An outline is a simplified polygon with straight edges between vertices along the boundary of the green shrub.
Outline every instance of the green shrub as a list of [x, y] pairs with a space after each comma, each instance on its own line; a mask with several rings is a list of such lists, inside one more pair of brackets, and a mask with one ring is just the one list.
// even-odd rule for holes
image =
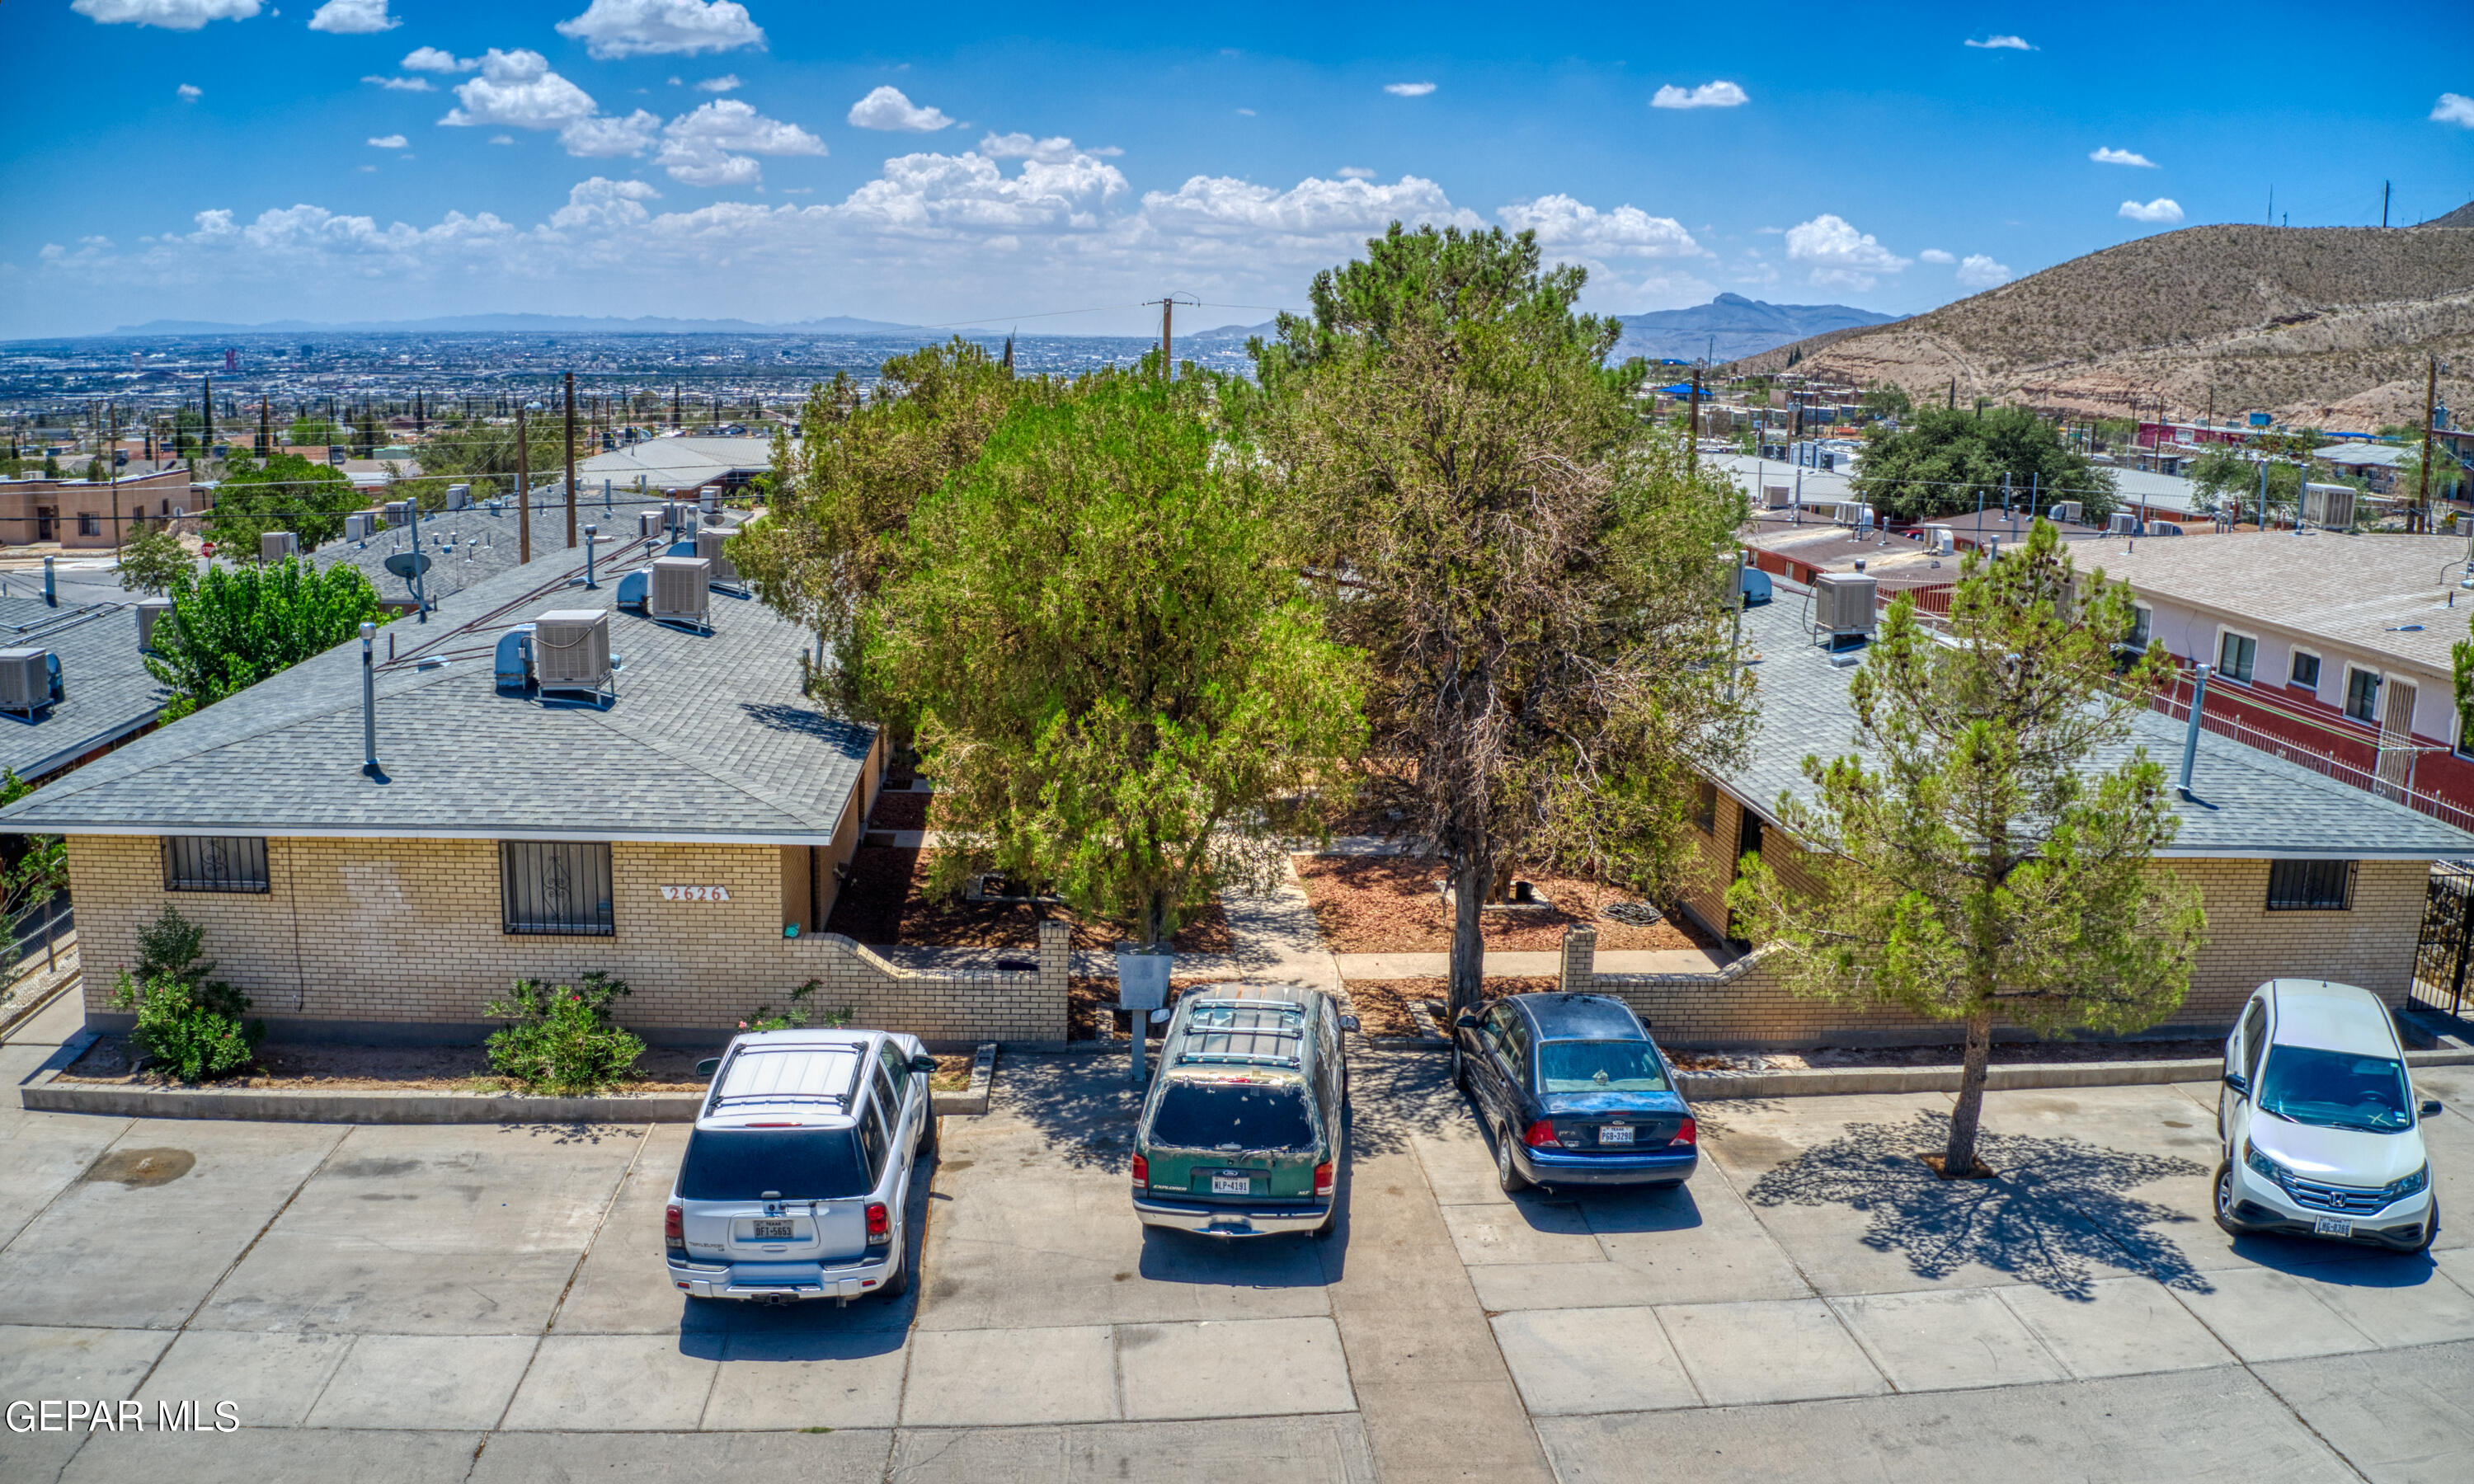
[[266, 1030], [262, 1020], [243, 1020], [252, 1001], [230, 984], [211, 978], [216, 963], [203, 958], [204, 930], [167, 904], [158, 919], [138, 932], [139, 961], [134, 971], [121, 970], [109, 1000], [113, 1008], [136, 1013], [131, 1041], [143, 1059], [189, 1083], [221, 1076], [249, 1065]]
[[[769, 1005], [760, 1005], [749, 1017], [739, 1022], [739, 1030], [758, 1032], [807, 1028], [811, 1023], [811, 1015], [806, 1003], [821, 985], [821, 980], [812, 979], [789, 993], [788, 1005], [782, 1013], [774, 1014]], [[855, 1013], [849, 1006], [836, 1011], [826, 1012], [815, 1017], [816, 1023], [829, 1028], [848, 1026]]]
[[488, 1039], [487, 1049], [492, 1069], [528, 1092], [584, 1096], [604, 1091], [625, 1077], [644, 1049], [643, 1041], [615, 1023], [609, 1007], [631, 991], [623, 980], [596, 971], [583, 975], [580, 987], [546, 988], [534, 980], [517, 980], [511, 997], [491, 1001], [485, 1013], [510, 1023]]

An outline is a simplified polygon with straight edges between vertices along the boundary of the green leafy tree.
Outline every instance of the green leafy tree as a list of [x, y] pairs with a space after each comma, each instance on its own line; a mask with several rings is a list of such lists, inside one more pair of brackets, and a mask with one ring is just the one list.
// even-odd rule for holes
[[354, 636], [362, 621], [386, 622], [388, 615], [368, 578], [358, 568], [344, 562], [322, 570], [304, 560], [289, 559], [267, 566], [213, 567], [182, 575], [170, 588], [174, 606], [154, 627], [155, 653], [145, 658], [147, 670], [173, 692], [162, 712], [167, 723], [211, 704]]
[[973, 867], [1051, 884], [1074, 908], [1117, 921], [1154, 946], [1223, 885], [1268, 887], [1280, 872], [1290, 821], [1279, 808], [1351, 760], [1363, 737], [1354, 658], [1325, 636], [1318, 606], [1278, 546], [1262, 462], [1224, 439], [1211, 415], [1220, 381], [1105, 371], [1009, 410], [975, 459], [910, 513], [900, 578], [871, 605], [867, 663], [917, 724], [920, 748], [939, 780], [936, 890], [949, 893]]
[[575, 1096], [600, 1094], [626, 1078], [644, 1049], [643, 1041], [615, 1022], [613, 1004], [632, 992], [626, 981], [600, 971], [584, 973], [578, 985], [548, 987], [529, 979], [517, 979], [510, 996], [491, 1001], [484, 1009], [487, 1016], [509, 1022], [485, 1041], [492, 1069], [527, 1092]]
[[[448, 482], [471, 483], [475, 500], [515, 493], [520, 470], [518, 429], [513, 419], [496, 422], [474, 422], [434, 433], [420, 446], [419, 457], [424, 476], [414, 491], [428, 510], [442, 507]], [[564, 477], [565, 437], [563, 416], [547, 411], [527, 415], [522, 443], [528, 458], [530, 487], [537, 491]], [[591, 454], [579, 430], [578, 460]]]
[[341, 537], [344, 515], [366, 508], [367, 499], [339, 469], [293, 454], [279, 454], [260, 464], [237, 456], [228, 463], [216, 490], [206, 533], [221, 554], [230, 560], [252, 561], [258, 555], [260, 535], [273, 531], [294, 532], [303, 552]]
[[57, 481], [61, 478], [61, 467], [56, 455], [46, 453], [42, 467], [42, 477], [48, 480]]
[[143, 1058], [183, 1081], [193, 1083], [247, 1067], [266, 1031], [262, 1021], [244, 1018], [253, 1001], [229, 984], [213, 978], [216, 963], [204, 957], [204, 930], [167, 904], [157, 919], [138, 930], [138, 964], [119, 971], [109, 1001], [115, 1009], [135, 1013], [131, 1041]]
[[[13, 922], [18, 913], [47, 901], [69, 888], [63, 837], [54, 835], [10, 836], [0, 842], [0, 917]], [[0, 770], [0, 808], [15, 802], [33, 792], [35, 786], [22, 780], [12, 769]]]
[[1895, 432], [1878, 424], [1867, 432], [1854, 490], [1882, 514], [1900, 519], [1921, 519], [1976, 509], [1980, 501], [1998, 508], [2007, 487], [2016, 509], [2027, 509], [2031, 497], [2039, 514], [2058, 501], [2080, 501], [2086, 521], [2100, 524], [2116, 506], [2114, 476], [2067, 444], [2058, 428], [2025, 408], [2002, 406], [1975, 413], [1927, 407]]
[[287, 429], [286, 442], [293, 445], [324, 447], [343, 443], [345, 439], [344, 429], [340, 423], [325, 414], [303, 414], [295, 418]]
[[124, 590], [156, 594], [167, 593], [181, 577], [193, 571], [196, 562], [177, 537], [160, 529], [134, 536], [122, 548], [117, 567], [119, 584]]
[[2120, 744], [2171, 666], [2158, 641], [2118, 677], [2117, 651], [2135, 616], [2129, 586], [2077, 574], [2054, 527], [2037, 519], [2025, 545], [1991, 562], [1970, 552], [1953, 594], [1947, 639], [1927, 631], [1907, 595], [1898, 599], [1850, 684], [1858, 754], [1803, 761], [1811, 802], [1782, 793], [1778, 818], [1806, 852], [1818, 892], [1791, 893], [1766, 858], [1747, 854], [1728, 902], [1800, 993], [1885, 1004], [1965, 1025], [1963, 1074], [1941, 1170], [1952, 1179], [1971, 1173], [1993, 1031], [2004, 1021], [2046, 1033], [2081, 1027], [2121, 1034], [2152, 1024], [2181, 1003], [2206, 925], [2197, 889], [2154, 861], [2177, 831], [2162, 767], [2139, 749], [2108, 771], [2095, 767], [2099, 754]]
[[1913, 413], [1913, 402], [1908, 394], [1897, 385], [1886, 383], [1867, 390], [1859, 396], [1860, 403], [1869, 417], [1876, 419], [1905, 419]]
[[1533, 236], [1395, 227], [1359, 259], [1315, 277], [1309, 317], [1282, 316], [1277, 344], [1252, 343], [1263, 393], [1231, 400], [1263, 436], [1294, 548], [1325, 594], [1331, 632], [1369, 657], [1370, 795], [1443, 857], [1456, 898], [1450, 987], [1455, 1014], [1476, 1000], [1482, 980], [1482, 904], [1502, 895], [1516, 862], [1558, 863], [1654, 891], [1670, 885], [1691, 850], [1685, 836], [1695, 775], [1730, 749], [1751, 700], [1728, 646], [1732, 536], [1745, 510], [1741, 494], [1714, 472], [1690, 473], [1673, 442], [1639, 425], [1630, 402], [1646, 368], [1605, 364], [1621, 326], [1572, 309], [1586, 275], [1578, 267], [1544, 268]]
[[884, 699], [866, 667], [864, 627], [869, 602], [900, 573], [909, 549], [903, 538], [914, 509], [957, 471], [973, 463], [1007, 409], [1025, 396], [1050, 395], [1042, 382], [1019, 381], [983, 347], [958, 337], [946, 346], [922, 348], [885, 361], [873, 398], [861, 406], [855, 385], [843, 374], [811, 389], [796, 441], [777, 429], [766, 516], [731, 540], [728, 554], [764, 602], [820, 639], [827, 664], [811, 684], [848, 715], [881, 716]]
[[2254, 491], [2258, 475], [2259, 462], [2231, 447], [2217, 445], [2202, 453], [2193, 464], [2189, 473], [2195, 491], [2211, 504], [2227, 499], [2241, 501]]

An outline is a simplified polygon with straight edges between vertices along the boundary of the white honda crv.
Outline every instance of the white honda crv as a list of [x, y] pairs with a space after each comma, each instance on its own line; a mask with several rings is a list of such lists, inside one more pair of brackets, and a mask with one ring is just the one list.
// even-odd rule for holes
[[2218, 1122], [2225, 1152], [2213, 1191], [2216, 1220], [2228, 1233], [2281, 1233], [2374, 1243], [2409, 1253], [2425, 1250], [2438, 1232], [2439, 1216], [2418, 1118], [2440, 1113], [2438, 1101], [2415, 1101], [2390, 1013], [2377, 996], [2360, 988], [2316, 980], [2278, 979], [2257, 989], [2227, 1041]]
[[914, 1158], [934, 1156], [937, 1135], [929, 1082], [936, 1065], [914, 1037], [857, 1030], [781, 1030], [736, 1037], [718, 1062], [667, 1206], [665, 1233], [669, 1276], [676, 1288], [695, 1298], [780, 1301], [903, 1294], [910, 1285], [905, 1217]]

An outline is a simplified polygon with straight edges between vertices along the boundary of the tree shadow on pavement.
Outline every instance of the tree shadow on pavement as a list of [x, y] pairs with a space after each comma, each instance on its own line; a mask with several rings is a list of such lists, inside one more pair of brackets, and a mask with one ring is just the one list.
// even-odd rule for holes
[[1849, 1124], [1844, 1137], [1806, 1150], [1759, 1177], [1745, 1193], [1753, 1207], [1841, 1206], [1871, 1218], [1863, 1242], [1874, 1250], [1903, 1254], [1918, 1276], [1940, 1280], [1974, 1262], [2063, 1296], [2086, 1301], [2102, 1268], [2141, 1272], [2167, 1285], [2205, 1293], [2213, 1288], [2173, 1242], [2150, 1228], [2195, 1218], [2130, 1193], [2153, 1181], [2208, 1174], [2206, 1167], [2179, 1157], [2117, 1151], [2069, 1139], [1980, 1133], [1978, 1158], [1999, 1172], [1993, 1179], [1944, 1182], [1918, 1158], [1947, 1144], [1949, 1114], [1923, 1110], [1905, 1123]]

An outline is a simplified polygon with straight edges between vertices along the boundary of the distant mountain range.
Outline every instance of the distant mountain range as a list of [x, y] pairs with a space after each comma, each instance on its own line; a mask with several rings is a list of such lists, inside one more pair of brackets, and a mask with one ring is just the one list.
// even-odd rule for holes
[[281, 321], [255, 324], [162, 320], [112, 329], [110, 336], [286, 334], [303, 332], [643, 334], [912, 334], [917, 326], [848, 317], [833, 317], [773, 325], [736, 319], [615, 318], [506, 313], [441, 317], [415, 321], [334, 323]]
[[1774, 304], [1722, 292], [1708, 304], [1683, 309], [1616, 316], [1626, 329], [1614, 356], [1695, 360], [1710, 355], [1714, 364], [1751, 355], [1826, 332], [1892, 323], [1899, 318], [1837, 304], [1814, 305]]

